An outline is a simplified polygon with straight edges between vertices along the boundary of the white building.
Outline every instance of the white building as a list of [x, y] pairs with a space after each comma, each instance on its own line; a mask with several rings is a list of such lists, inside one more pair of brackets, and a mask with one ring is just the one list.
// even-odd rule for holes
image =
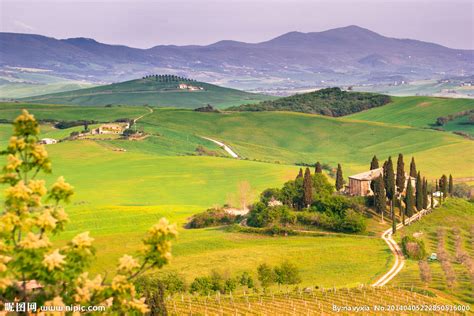
[[44, 138], [40, 140], [39, 143], [42, 144], [48, 145], [55, 144], [58, 142], [56, 139], [50, 138]]

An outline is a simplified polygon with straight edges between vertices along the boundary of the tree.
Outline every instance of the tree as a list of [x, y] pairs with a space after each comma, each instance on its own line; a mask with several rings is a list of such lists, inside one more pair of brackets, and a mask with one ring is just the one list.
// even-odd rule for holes
[[421, 175], [419, 170], [416, 179], [416, 186], [415, 197], [416, 207], [418, 211], [422, 210], [423, 208], [423, 185]]
[[371, 162], [370, 166], [370, 170], [378, 169], [379, 167], [379, 162], [376, 156], [374, 155]]
[[448, 180], [447, 176], [443, 174], [439, 181], [439, 188], [442, 193], [442, 197], [443, 201], [445, 200], [448, 192], [449, 187]]
[[383, 176], [380, 176], [374, 180], [375, 182], [374, 203], [376, 211], [382, 216], [382, 223], [383, 221], [383, 217], [386, 206], [386, 195], [385, 191], [384, 184]]
[[405, 186], [406, 181], [405, 174], [404, 166], [403, 155], [400, 153], [398, 157], [397, 164], [396, 182], [397, 190], [399, 194], [403, 193]]
[[430, 208], [434, 209], [435, 207], [434, 200], [434, 196], [433, 192], [430, 192], [430, 196], [431, 200]]
[[424, 178], [423, 177], [423, 182], [422, 191], [423, 201], [422, 205], [423, 209], [428, 209], [428, 183], [426, 179]]
[[411, 181], [408, 181], [407, 186], [406, 194], [405, 199], [405, 212], [408, 217], [410, 217], [413, 215], [414, 209], [414, 202], [413, 187]]
[[410, 164], [410, 177], [416, 178], [417, 174], [417, 172], [415, 160], [413, 156]]
[[299, 172], [296, 178], [296, 179], [303, 178], [303, 171], [301, 167], [299, 170]]
[[336, 175], [336, 182], [335, 187], [336, 185], [336, 190], [339, 191], [343, 188], [344, 182], [343, 176], [342, 169], [340, 164], [338, 164]]
[[304, 174], [303, 185], [303, 196], [304, 206], [309, 207], [313, 201], [313, 181], [309, 167], [308, 169], [307, 167]]
[[[7, 150], [3, 152], [7, 157], [7, 163], [0, 178], [1, 183], [9, 185], [4, 201], [4, 209], [0, 217], [0, 242], [2, 246], [0, 258], [0, 296], [2, 301], [12, 302], [16, 300], [23, 302], [35, 302], [39, 305], [100, 305], [107, 301], [111, 302], [108, 312], [114, 314], [147, 313], [154, 306], [147, 306], [144, 298], [137, 298], [135, 288], [131, 281], [147, 270], [161, 267], [168, 263], [171, 256], [171, 241], [177, 234], [176, 227], [163, 218], [149, 230], [145, 236], [141, 262], [130, 255], [120, 257], [116, 275], [111, 276], [111, 286], [101, 274], [90, 279], [87, 271], [95, 251], [92, 245], [93, 240], [87, 232], [80, 233], [64, 246], [56, 249], [50, 241], [50, 237], [63, 231], [68, 218], [62, 204], [69, 202], [73, 194], [73, 187], [60, 177], [49, 190], [45, 186], [45, 181], [36, 178], [42, 172], [51, 173], [51, 164], [44, 146], [38, 144], [39, 126], [35, 118], [25, 110], [14, 122], [14, 136], [10, 138]], [[27, 290], [27, 285], [33, 279], [42, 286], [34, 291]]]
[[258, 279], [260, 282], [261, 286], [265, 289], [269, 287], [271, 285], [275, 283], [275, 275], [273, 270], [268, 264], [264, 263], [262, 264], [261, 264], [257, 267]]
[[454, 188], [453, 182], [453, 178], [451, 174], [449, 176], [449, 180], [448, 191], [450, 196], [454, 195], [453, 194]]
[[438, 180], [436, 180], [435, 185], [435, 192], [438, 192], [439, 191], [439, 187]]
[[315, 164], [315, 173], [322, 173], [322, 166], [319, 161]]
[[393, 213], [393, 200], [395, 196], [395, 177], [391, 157], [389, 157], [388, 162], [387, 160], [384, 164], [384, 173], [385, 189], [387, 198], [390, 200], [390, 211], [392, 215]]
[[297, 284], [301, 282], [302, 281], [297, 267], [293, 264], [287, 261], [284, 261], [279, 267], [275, 267], [274, 270], [275, 279], [276, 281], [279, 285], [284, 284], [292, 285], [293, 284]]
[[393, 212], [392, 214], [392, 234], [395, 234], [396, 232], [396, 226], [397, 226], [395, 214]]

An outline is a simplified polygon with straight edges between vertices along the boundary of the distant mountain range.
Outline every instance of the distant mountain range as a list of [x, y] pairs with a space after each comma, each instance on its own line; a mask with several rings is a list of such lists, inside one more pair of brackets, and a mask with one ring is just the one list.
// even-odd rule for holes
[[125, 46], [104, 44], [88, 38], [75, 38], [60, 40], [39, 35], [10, 33], [0, 33], [0, 69], [37, 68], [49, 70], [48, 74], [64, 78], [94, 82], [116, 82], [156, 73], [169, 73], [240, 88], [255, 88], [267, 82], [288, 87], [374, 83], [437, 78], [474, 74], [474, 51], [454, 49], [431, 43], [414, 40], [389, 38], [357, 26], [349, 26], [320, 32], [303, 33], [291, 32], [261, 43], [247, 43], [227, 40], [204, 46], [193, 45], [187, 46], [161, 45], [146, 49], [138, 49]]

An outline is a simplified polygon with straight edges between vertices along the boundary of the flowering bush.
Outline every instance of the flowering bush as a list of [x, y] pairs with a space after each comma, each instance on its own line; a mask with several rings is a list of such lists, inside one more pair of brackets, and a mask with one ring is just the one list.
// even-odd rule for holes
[[[63, 247], [55, 247], [48, 237], [63, 231], [68, 218], [62, 204], [68, 202], [73, 194], [73, 187], [61, 177], [48, 190], [44, 181], [36, 178], [40, 172], [51, 173], [51, 163], [44, 146], [38, 143], [39, 125], [33, 116], [25, 110], [14, 122], [14, 134], [10, 139], [7, 149], [1, 153], [7, 156], [7, 161], [0, 178], [0, 182], [9, 186], [5, 192], [4, 208], [0, 218], [0, 302], [35, 302], [39, 305], [52, 306], [71, 305], [107, 305], [108, 311], [120, 314], [130, 311], [145, 313], [149, 310], [144, 298], [138, 298], [132, 280], [148, 269], [159, 268], [168, 263], [171, 256], [171, 240], [177, 236], [176, 227], [163, 218], [149, 230], [144, 239], [144, 249], [139, 259], [125, 254], [119, 261], [116, 273], [109, 284], [101, 274], [91, 277], [87, 271], [95, 252], [92, 243], [94, 239], [86, 232], [79, 234]], [[32, 291], [28, 285], [34, 282], [38, 288]]]

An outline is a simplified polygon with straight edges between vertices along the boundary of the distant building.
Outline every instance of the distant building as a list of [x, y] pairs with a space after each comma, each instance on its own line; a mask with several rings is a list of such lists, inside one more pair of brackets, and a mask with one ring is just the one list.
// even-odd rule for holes
[[196, 91], [200, 90], [204, 90], [204, 88], [202, 87], [190, 85], [182, 83], [178, 85], [179, 89], [183, 90]]
[[[371, 188], [371, 182], [381, 176], [383, 172], [383, 168], [380, 168], [372, 170], [357, 174], [349, 177], [348, 193], [353, 196], [369, 196], [374, 194]], [[405, 180], [406, 178], [405, 189], [407, 185], [409, 178], [413, 187], [415, 189], [416, 179], [408, 176], [405, 172]]]
[[104, 124], [99, 127], [98, 128], [91, 131], [92, 134], [121, 134], [125, 129], [129, 128], [129, 123], [125, 123], [119, 124], [109, 123], [111, 124]]
[[40, 140], [39, 143], [42, 144], [48, 145], [55, 144], [58, 142], [56, 139], [50, 138], [44, 138]]

